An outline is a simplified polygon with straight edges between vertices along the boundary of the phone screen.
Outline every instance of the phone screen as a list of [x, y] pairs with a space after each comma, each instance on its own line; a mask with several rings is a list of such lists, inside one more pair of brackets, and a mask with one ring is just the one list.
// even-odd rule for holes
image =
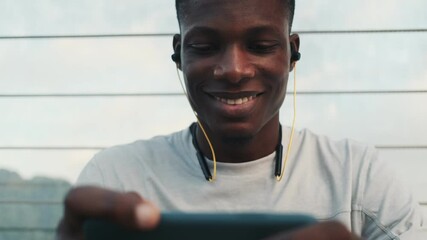
[[99, 220], [87, 220], [84, 225], [85, 239], [90, 240], [128, 239], [135, 240], [204, 240], [234, 240], [238, 239], [247, 240], [258, 240], [275, 234], [279, 232], [295, 230], [295, 229], [310, 225], [317, 221], [308, 215], [296, 214], [279, 214], [245, 213], [236, 214], [224, 213], [162, 213], [159, 226], [155, 229], [150, 231], [141, 231], [129, 230], [107, 221]]

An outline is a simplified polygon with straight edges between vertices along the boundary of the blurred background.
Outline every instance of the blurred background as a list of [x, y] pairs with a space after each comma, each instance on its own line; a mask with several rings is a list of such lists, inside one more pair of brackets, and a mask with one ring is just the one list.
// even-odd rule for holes
[[[173, 0], [114, 1], [110, 0], [38, 0], [0, 0], [0, 239], [53, 239], [54, 229], [62, 213], [61, 202], [67, 190], [76, 179], [80, 171], [96, 152], [103, 148], [176, 131], [187, 127], [195, 119], [179, 85], [174, 64], [170, 59], [172, 51], [172, 34], [178, 32]], [[427, 63], [427, 0], [352, 0], [348, 1], [332, 0], [297, 0], [293, 31], [300, 34], [302, 59], [298, 66], [297, 129], [308, 128], [317, 133], [327, 135], [334, 139], [349, 138], [377, 146], [381, 157], [396, 169], [396, 174], [415, 194], [427, 216]], [[281, 123], [289, 126], [292, 117], [290, 96], [281, 110]], [[294, 89], [290, 80], [289, 91]]]

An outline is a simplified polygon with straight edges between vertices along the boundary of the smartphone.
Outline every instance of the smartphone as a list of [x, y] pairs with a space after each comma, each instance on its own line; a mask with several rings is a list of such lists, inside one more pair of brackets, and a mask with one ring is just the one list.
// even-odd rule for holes
[[316, 223], [315, 219], [307, 215], [297, 214], [275, 214], [253, 213], [241, 213], [237, 214], [225, 213], [162, 213], [159, 225], [156, 229], [149, 231], [141, 231], [129, 230], [107, 221], [90, 219], [85, 222], [84, 229], [85, 239], [90, 240], [155, 240], [253, 240], [259, 240], [283, 231], [290, 231]]

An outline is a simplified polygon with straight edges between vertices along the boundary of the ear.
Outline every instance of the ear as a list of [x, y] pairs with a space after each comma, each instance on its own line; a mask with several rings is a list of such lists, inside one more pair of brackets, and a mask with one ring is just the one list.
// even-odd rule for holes
[[181, 35], [179, 34], [175, 34], [173, 37], [173, 48], [174, 54], [178, 55], [179, 57], [177, 61], [175, 61], [176, 65], [178, 69], [182, 70], [181, 67], [181, 57], [180, 59], [181, 53]]
[[[295, 51], [295, 52], [299, 52], [300, 44], [300, 39], [298, 34], [292, 34], [289, 39], [290, 39], [290, 45], [291, 55], [290, 55], [292, 58], [292, 52]], [[295, 60], [291, 58], [290, 67], [289, 72], [291, 72], [294, 68], [296, 64], [296, 60]]]

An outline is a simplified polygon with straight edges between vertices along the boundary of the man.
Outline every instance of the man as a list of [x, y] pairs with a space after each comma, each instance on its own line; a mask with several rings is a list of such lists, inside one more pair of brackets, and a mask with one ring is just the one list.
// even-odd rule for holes
[[[58, 229], [58, 237], [65, 239], [77, 239], [82, 237], [81, 228], [82, 221], [89, 217], [103, 217], [133, 228], [147, 229], [155, 227], [159, 220], [159, 210], [229, 212], [256, 211], [281, 213], [292, 212], [308, 213], [321, 220], [334, 220], [339, 222], [325, 222], [297, 232], [280, 234], [272, 239], [351, 239], [350, 231], [367, 239], [414, 239], [415, 229], [422, 221], [418, 207], [411, 195], [398, 185], [391, 174], [376, 157], [375, 149], [347, 140], [335, 142], [307, 131], [302, 131], [295, 134], [288, 162], [282, 160], [280, 153], [281, 143], [286, 147], [293, 130], [281, 127], [279, 121], [279, 110], [285, 98], [289, 72], [293, 70], [298, 59], [299, 36], [295, 34], [290, 35], [295, 3], [291, 0], [251, 0], [241, 1], [219, 0], [176, 0], [180, 34], [173, 37], [174, 61], [183, 74], [190, 103], [200, 122], [190, 128], [176, 133], [105, 150], [94, 157], [79, 177], [79, 184], [97, 185], [99, 187], [80, 187], [71, 191], [65, 201], [65, 213]], [[289, 152], [284, 148], [284, 157]]]

